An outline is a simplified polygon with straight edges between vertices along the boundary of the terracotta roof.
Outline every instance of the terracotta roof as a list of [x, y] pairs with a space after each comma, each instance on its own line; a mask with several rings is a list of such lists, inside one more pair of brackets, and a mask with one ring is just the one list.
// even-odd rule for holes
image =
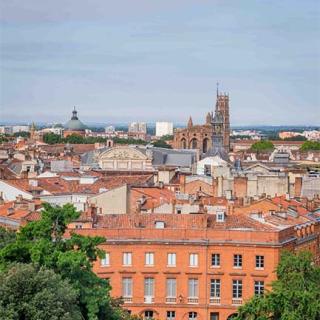
[[[73, 193], [78, 193], [97, 194], [101, 188], [110, 190], [125, 184], [143, 185], [148, 183], [152, 177], [144, 175], [142, 176], [133, 176], [119, 175], [117, 176], [111, 176], [101, 177], [91, 184], [80, 184], [80, 180], [66, 180], [60, 177], [41, 178], [35, 179], [14, 179], [6, 180], [5, 182], [27, 192], [31, 192], [35, 190], [42, 191], [46, 191], [53, 195]], [[34, 180], [38, 182], [36, 186], [30, 185], [30, 180]]]
[[276, 204], [282, 207], [283, 209], [288, 210], [289, 206], [290, 207], [293, 209], [297, 210], [298, 213], [304, 215], [308, 214], [309, 212], [304, 205], [300, 202], [294, 199], [289, 199], [288, 201], [284, 195], [282, 196], [280, 196], [272, 198], [271, 201]]

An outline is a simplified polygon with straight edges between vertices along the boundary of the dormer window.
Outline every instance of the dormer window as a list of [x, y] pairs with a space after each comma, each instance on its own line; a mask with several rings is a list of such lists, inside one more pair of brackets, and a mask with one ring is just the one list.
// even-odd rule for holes
[[164, 229], [165, 227], [165, 222], [163, 221], [156, 221], [155, 224], [155, 228], [158, 229]]
[[216, 222], [224, 222], [225, 220], [225, 212], [221, 211], [218, 211], [216, 214]]

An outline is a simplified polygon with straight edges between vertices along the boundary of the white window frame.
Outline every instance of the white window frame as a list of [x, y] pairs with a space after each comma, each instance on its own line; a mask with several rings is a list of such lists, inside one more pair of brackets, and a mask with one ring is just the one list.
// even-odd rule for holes
[[132, 252], [123, 252], [123, 260], [122, 262], [123, 266], [132, 266]]
[[188, 298], [197, 299], [199, 295], [199, 280], [196, 278], [189, 278], [188, 281]]
[[166, 297], [169, 298], [176, 298], [177, 283], [176, 278], [167, 278], [166, 281]]
[[234, 254], [233, 261], [234, 265], [232, 266], [235, 268], [241, 269], [243, 265], [243, 255], [241, 254]]
[[257, 295], [263, 295], [264, 293], [264, 281], [260, 280], [256, 281], [254, 281], [254, 294]]
[[243, 291], [243, 284], [242, 280], [233, 280], [232, 283], [232, 298], [235, 299], [242, 299]]
[[154, 278], [150, 277], [146, 277], [148, 278], [144, 278], [144, 295], [145, 297], [149, 297], [153, 298], [154, 296], [155, 289], [154, 282]]
[[256, 269], [260, 269], [260, 270], [264, 269], [264, 256], [262, 255], [256, 255], [255, 266]]
[[[211, 267], [215, 268], [219, 268], [221, 263], [221, 257], [220, 253], [212, 253], [211, 256]], [[214, 262], [218, 262], [217, 261], [219, 262], [216, 264], [212, 263]]]
[[102, 258], [100, 262], [101, 266], [102, 267], [106, 267], [110, 266], [110, 254], [109, 252], [105, 252], [105, 254], [104, 258]]
[[167, 256], [167, 266], [170, 267], [176, 267], [176, 253], [168, 253]]
[[192, 267], [198, 267], [199, 265], [199, 258], [198, 253], [190, 253], [189, 256], [189, 266]]
[[122, 297], [127, 298], [127, 297], [131, 298], [133, 295], [133, 282], [131, 277], [125, 277], [123, 278], [122, 279]]
[[146, 252], [145, 255], [145, 266], [154, 266], [154, 252]]
[[220, 298], [221, 294], [221, 280], [219, 279], [211, 279], [210, 282], [210, 298]]

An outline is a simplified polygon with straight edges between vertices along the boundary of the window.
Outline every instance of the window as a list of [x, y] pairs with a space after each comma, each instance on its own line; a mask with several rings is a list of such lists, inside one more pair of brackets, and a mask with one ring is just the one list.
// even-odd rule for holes
[[234, 257], [234, 267], [239, 268], [243, 267], [242, 266], [242, 255], [240, 254], [235, 254]]
[[165, 222], [161, 221], [156, 221], [155, 224], [155, 228], [157, 229], [161, 229], [165, 228]]
[[171, 267], [175, 267], [176, 265], [176, 253], [168, 253], [167, 258], [167, 265]]
[[225, 220], [225, 213], [222, 211], [218, 211], [216, 214], [216, 221], [219, 222], [224, 222]]
[[219, 267], [220, 265], [220, 254], [214, 253], [216, 254], [212, 254], [211, 257], [211, 266], [215, 267]]
[[166, 282], [166, 296], [169, 297], [176, 297], [176, 279], [174, 278], [168, 278]]
[[197, 279], [191, 278], [193, 279], [189, 279], [188, 284], [188, 297], [191, 298], [198, 298], [198, 279]]
[[219, 320], [219, 313], [217, 312], [211, 312], [210, 315], [210, 320]]
[[149, 266], [153, 266], [154, 264], [154, 253], [151, 253], [149, 252], [145, 254], [145, 265]]
[[197, 320], [197, 312], [189, 312], [188, 316], [188, 320]]
[[153, 297], [154, 295], [154, 278], [145, 278], [144, 281], [144, 293], [145, 297]]
[[132, 278], [123, 278], [122, 281], [122, 296], [125, 297], [132, 297]]
[[263, 295], [264, 293], [264, 281], [255, 281], [254, 284], [254, 291], [255, 295]]
[[221, 284], [221, 280], [219, 279], [211, 279], [210, 286], [210, 297], [213, 298], [220, 298]]
[[193, 267], [197, 267], [198, 265], [198, 254], [196, 253], [191, 253], [189, 256], [189, 266]]
[[242, 298], [242, 280], [233, 280], [233, 284], [232, 286], [233, 290], [232, 293], [232, 297], [236, 299]]
[[256, 258], [256, 268], [259, 269], [263, 269], [264, 267], [264, 256], [260, 255], [257, 255]]
[[153, 319], [154, 313], [152, 310], [148, 310], [144, 312], [144, 318], [145, 320], [149, 320]]
[[123, 253], [123, 265], [126, 266], [131, 266], [132, 264], [132, 253], [130, 252], [127, 252]]
[[167, 316], [166, 320], [175, 320], [175, 311], [167, 311]]
[[110, 264], [110, 253], [106, 252], [108, 253], [105, 253], [105, 255], [103, 259], [101, 259], [101, 266], [109, 266]]

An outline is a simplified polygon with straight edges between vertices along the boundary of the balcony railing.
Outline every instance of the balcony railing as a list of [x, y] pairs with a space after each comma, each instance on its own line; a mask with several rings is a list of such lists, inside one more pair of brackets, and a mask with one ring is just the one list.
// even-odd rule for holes
[[149, 304], [154, 303], [154, 297], [152, 296], [145, 296], [144, 299], [144, 303], [145, 303]]
[[221, 303], [220, 298], [221, 297], [211, 297], [210, 300], [210, 304], [216, 304], [217, 305]]
[[198, 297], [188, 297], [188, 303], [191, 304], [198, 304], [199, 302], [199, 301]]
[[232, 305], [241, 305], [242, 303], [242, 298], [233, 298], [232, 301]]
[[132, 303], [132, 297], [124, 297], [122, 298], [124, 302], [125, 303]]
[[166, 297], [166, 303], [176, 303], [176, 297]]

